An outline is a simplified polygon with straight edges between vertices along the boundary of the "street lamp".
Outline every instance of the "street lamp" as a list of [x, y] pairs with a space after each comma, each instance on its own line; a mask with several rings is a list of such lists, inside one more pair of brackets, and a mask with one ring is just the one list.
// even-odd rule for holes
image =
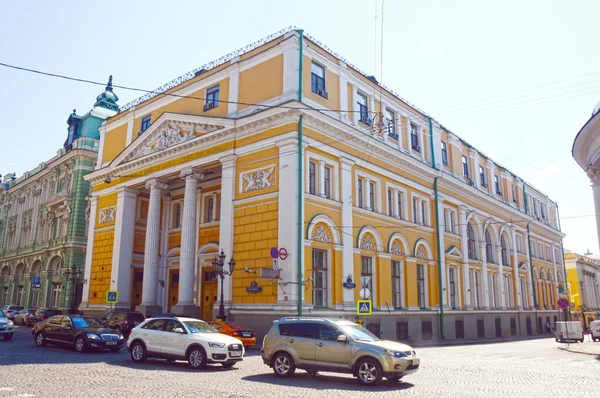
[[62, 272], [62, 277], [64, 277], [67, 282], [70, 280], [72, 284], [71, 291], [70, 313], [75, 315], [78, 311], [78, 307], [80, 303], [80, 297], [78, 298], [77, 289], [83, 284], [81, 270], [78, 268], [72, 268]]
[[217, 257], [216, 255], [212, 263], [214, 270], [219, 276], [221, 280], [221, 289], [219, 309], [218, 319], [222, 321], [226, 321], [226, 318], [224, 308], [224, 297], [223, 290], [224, 288], [223, 283], [225, 275], [231, 276], [234, 270], [236, 263], [232, 257], [228, 263], [229, 267], [229, 271], [224, 270], [224, 267], [226, 255], [224, 253], [222, 249], [221, 252]]

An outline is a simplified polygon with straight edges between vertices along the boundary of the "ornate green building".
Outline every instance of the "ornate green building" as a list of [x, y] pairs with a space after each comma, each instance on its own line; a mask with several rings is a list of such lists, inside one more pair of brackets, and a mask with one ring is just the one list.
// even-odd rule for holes
[[80, 301], [83, 284], [88, 283], [83, 277], [87, 239], [88, 197], [90, 184], [84, 180], [83, 176], [94, 170], [98, 152], [100, 134], [99, 129], [104, 120], [118, 112], [118, 97], [112, 92], [112, 75], [104, 92], [98, 96], [93, 108], [81, 117], [74, 110], [67, 120], [68, 134], [62, 148], [57, 151], [57, 155], [18, 178], [13, 174], [4, 175], [0, 195], [0, 305], [10, 304], [37, 307], [60, 308], [69, 312], [77, 309]]

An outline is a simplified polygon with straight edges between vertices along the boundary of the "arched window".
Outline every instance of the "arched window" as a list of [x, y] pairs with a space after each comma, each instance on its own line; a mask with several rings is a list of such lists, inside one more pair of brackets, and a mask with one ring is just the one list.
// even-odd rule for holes
[[485, 232], [486, 250], [486, 261], [490, 263], [494, 263], [493, 251], [491, 235], [488, 228]]
[[508, 255], [506, 241], [504, 235], [501, 235], [501, 251], [502, 265], [507, 266], [511, 265], [510, 264], [508, 259]]
[[468, 245], [468, 258], [470, 259], [477, 260], [477, 255], [475, 238], [475, 234], [472, 226], [469, 222], [467, 225]]

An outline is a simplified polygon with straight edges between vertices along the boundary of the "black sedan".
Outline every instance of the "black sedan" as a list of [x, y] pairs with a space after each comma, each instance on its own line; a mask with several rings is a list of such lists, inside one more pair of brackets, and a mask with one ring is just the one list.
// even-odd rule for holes
[[35, 325], [32, 331], [32, 335], [37, 346], [41, 347], [50, 344], [66, 345], [74, 347], [76, 351], [83, 352], [89, 349], [109, 349], [114, 352], [118, 352], [123, 346], [125, 341], [122, 335], [109, 328], [104, 325], [96, 318], [73, 315], [55, 315]]

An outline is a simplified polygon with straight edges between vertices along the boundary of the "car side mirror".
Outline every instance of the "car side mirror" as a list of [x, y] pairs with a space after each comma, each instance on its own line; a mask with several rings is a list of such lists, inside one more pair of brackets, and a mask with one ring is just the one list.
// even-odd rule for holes
[[176, 333], [180, 333], [181, 334], [185, 333], [183, 329], [179, 327], [176, 328], [172, 330]]
[[340, 335], [338, 335], [337, 340], [339, 342], [345, 342], [343, 343], [347, 342], [347, 336], [342, 334]]

